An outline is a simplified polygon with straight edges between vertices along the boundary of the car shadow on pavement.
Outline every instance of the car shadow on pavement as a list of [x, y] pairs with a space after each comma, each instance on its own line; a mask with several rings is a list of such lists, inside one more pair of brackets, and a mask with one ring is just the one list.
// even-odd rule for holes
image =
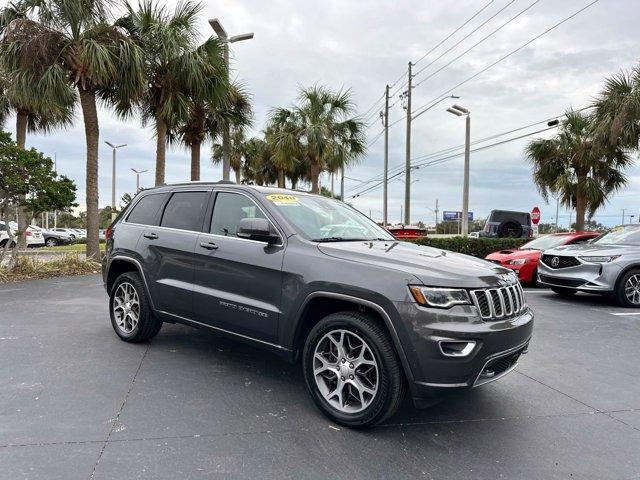
[[[177, 325], [165, 325], [158, 336], [152, 342], [148, 362], [159, 364], [165, 380], [172, 370], [183, 387], [169, 386], [178, 389], [186, 400], [198, 395], [206, 405], [206, 394], [211, 400], [211, 408], [220, 408], [220, 399], [236, 399], [233, 407], [226, 410], [231, 415], [235, 412], [258, 419], [276, 412], [286, 411], [288, 426], [301, 425], [307, 428], [326, 426], [329, 422], [314, 405], [307, 391], [300, 363], [290, 364], [271, 352], [207, 332]], [[408, 395], [399, 411], [381, 426], [421, 425], [482, 420], [512, 416], [543, 415], [555, 408], [544, 397], [549, 393], [527, 377], [514, 372], [499, 381], [481, 388], [468, 390], [448, 396], [439, 403], [427, 409], [417, 409]], [[152, 387], [148, 379], [145, 387]]]

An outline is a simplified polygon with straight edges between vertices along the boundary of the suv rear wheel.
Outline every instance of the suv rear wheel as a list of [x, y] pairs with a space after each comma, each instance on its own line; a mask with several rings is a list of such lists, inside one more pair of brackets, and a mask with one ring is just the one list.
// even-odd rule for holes
[[110, 293], [110, 314], [112, 326], [117, 335], [126, 342], [137, 343], [146, 341], [156, 336], [161, 329], [162, 323], [151, 311], [150, 304], [142, 281], [138, 272], [127, 272], [122, 274], [116, 279]]
[[303, 355], [303, 368], [306, 382], [314, 401], [324, 414], [335, 422], [349, 427], [362, 428], [374, 425], [393, 415], [401, 404], [406, 392], [406, 383], [400, 362], [388, 333], [377, 321], [364, 313], [347, 311], [331, 314], [316, 324], [307, 337]]
[[640, 308], [640, 270], [634, 269], [622, 275], [618, 281], [614, 294], [617, 304], [623, 307], [634, 308]]

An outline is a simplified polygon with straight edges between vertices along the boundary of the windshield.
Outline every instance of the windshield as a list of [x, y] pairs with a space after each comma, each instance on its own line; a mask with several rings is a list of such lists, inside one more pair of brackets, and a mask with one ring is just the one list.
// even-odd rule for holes
[[321, 241], [325, 242], [334, 241], [378, 240], [394, 240], [394, 237], [367, 217], [351, 207], [341, 202], [320, 196], [285, 194], [266, 194], [265, 198], [273, 204], [293, 225], [300, 234], [313, 241]]
[[521, 250], [540, 250], [540, 251], [548, 249], [564, 244], [566, 240], [566, 236], [544, 235], [546, 236], [539, 237], [525, 244], [520, 247]]
[[640, 246], [640, 226], [636, 225], [631, 225], [627, 226], [621, 226], [613, 228], [603, 235], [599, 237], [591, 243], [602, 245], [629, 245]]

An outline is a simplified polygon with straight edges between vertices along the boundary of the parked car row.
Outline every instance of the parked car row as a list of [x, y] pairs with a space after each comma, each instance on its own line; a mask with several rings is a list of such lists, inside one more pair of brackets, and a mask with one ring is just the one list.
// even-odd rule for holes
[[[78, 239], [86, 238], [86, 229], [59, 228], [45, 229], [34, 225], [30, 225], [26, 232], [27, 247], [43, 247], [41, 246], [51, 247], [68, 244]], [[10, 240], [7, 229], [7, 225], [4, 221], [0, 221], [0, 247], [5, 247]], [[8, 222], [8, 225], [14, 238], [18, 229], [17, 222]], [[15, 237], [10, 246], [12, 249], [15, 245]], [[104, 239], [104, 231], [101, 231], [101, 238]]]
[[603, 234], [595, 232], [585, 232], [554, 234], [539, 237], [515, 250], [505, 250], [489, 254], [486, 259], [516, 272], [523, 283], [536, 283], [550, 288], [556, 293], [563, 296], [571, 296], [578, 292], [582, 292], [610, 296], [622, 307], [640, 308], [640, 224], [632, 224], [613, 228]]

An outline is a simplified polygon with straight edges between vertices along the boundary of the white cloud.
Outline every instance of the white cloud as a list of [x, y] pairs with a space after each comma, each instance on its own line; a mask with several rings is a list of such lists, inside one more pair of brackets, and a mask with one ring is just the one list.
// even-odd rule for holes
[[[350, 87], [361, 110], [366, 111], [383, 90], [406, 70], [408, 60], [415, 61], [487, 2], [483, 0], [443, 1], [292, 1], [225, 0], [205, 3], [200, 29], [203, 37], [212, 33], [205, 19], [219, 17], [230, 35], [254, 30], [255, 39], [233, 45], [234, 70], [253, 95], [256, 115], [254, 130], [259, 132], [271, 107], [292, 103], [300, 86], [318, 83], [337, 88]], [[472, 111], [472, 140], [505, 131], [586, 105], [596, 95], [605, 76], [635, 64], [640, 33], [637, 26], [636, 3], [632, 0], [616, 0], [597, 4], [456, 91], [461, 103]], [[481, 217], [493, 208], [529, 208], [540, 204], [544, 221], [555, 215], [555, 205], [546, 207], [531, 183], [530, 170], [521, 153], [526, 139], [472, 155], [471, 208]], [[420, 106], [585, 5], [587, 0], [542, 1], [507, 27], [414, 90], [414, 106]], [[155, 142], [151, 130], [141, 128], [137, 120], [120, 121], [105, 109], [101, 110], [101, 139], [130, 144], [118, 153], [118, 195], [134, 189], [135, 179], [130, 167], [150, 169], [141, 179], [146, 187], [153, 182]], [[461, 200], [462, 158], [414, 172], [412, 219], [433, 219], [430, 210], [438, 197], [441, 209], [459, 209]], [[464, 141], [464, 122], [444, 112], [444, 103], [414, 121], [412, 157], [458, 145]], [[73, 129], [48, 136], [31, 136], [27, 142], [52, 156], [57, 151], [60, 171], [77, 180], [80, 190], [84, 190], [84, 135], [80, 118]], [[417, 77], [416, 82], [462, 52], [531, 2], [516, 1], [487, 25]], [[602, 210], [598, 219], [606, 223], [618, 222], [621, 208], [632, 209], [640, 177], [640, 168], [633, 168], [631, 187]], [[382, 173], [382, 142], [381, 138], [371, 147], [366, 157], [346, 175], [364, 180]], [[167, 181], [188, 180], [190, 160], [186, 151], [174, 148], [167, 155]], [[452, 44], [508, 2], [498, 0], [447, 43], [428, 56], [417, 68], [431, 61]], [[404, 164], [404, 121], [400, 122], [390, 130], [390, 166]], [[101, 142], [100, 205], [110, 202], [110, 149]], [[381, 189], [354, 200], [354, 205], [379, 217], [382, 209]], [[397, 218], [403, 198], [403, 183], [396, 180], [390, 184], [390, 212]], [[204, 179], [220, 179], [220, 169], [209, 164], [207, 146], [202, 151]], [[390, 113], [390, 120], [400, 119], [404, 114], [399, 102]], [[358, 190], [358, 182], [347, 180], [347, 197]], [[367, 131], [372, 138], [380, 129], [377, 124]]]

